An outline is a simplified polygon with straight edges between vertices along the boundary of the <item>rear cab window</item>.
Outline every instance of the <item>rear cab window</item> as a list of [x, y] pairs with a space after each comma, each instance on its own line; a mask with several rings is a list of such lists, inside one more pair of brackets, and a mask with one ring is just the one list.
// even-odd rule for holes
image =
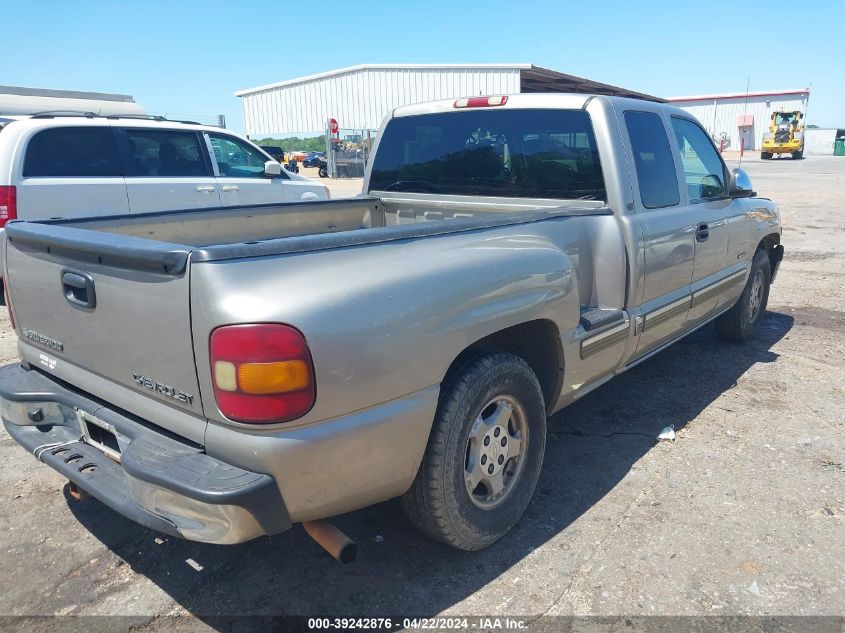
[[374, 159], [369, 186], [370, 191], [432, 193], [454, 195], [560, 199], [606, 200], [605, 188], [593, 128], [588, 114], [582, 110], [526, 109], [479, 110], [439, 113], [394, 118], [387, 124]]
[[628, 110], [623, 113], [630, 141], [641, 200], [643, 207], [650, 209], [676, 206], [680, 201], [680, 195], [677, 171], [668, 136], [662, 118], [657, 114], [652, 112]]
[[63, 126], [40, 131], [33, 135], [27, 146], [24, 161], [23, 178], [50, 177], [123, 177], [123, 171], [116, 142], [111, 128], [91, 126], [67, 127]]

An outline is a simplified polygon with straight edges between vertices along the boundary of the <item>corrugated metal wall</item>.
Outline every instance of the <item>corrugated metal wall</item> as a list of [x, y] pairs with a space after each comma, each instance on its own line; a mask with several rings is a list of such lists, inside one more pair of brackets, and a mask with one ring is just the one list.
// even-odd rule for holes
[[669, 104], [681, 108], [697, 118], [711, 135], [718, 140], [724, 132], [730, 142], [726, 149], [739, 151], [741, 146], [741, 134], [738, 123], [741, 116], [748, 115], [752, 117], [752, 128], [749, 133], [749, 137], [754, 139], [753, 147], [744, 146], [746, 150], [756, 150], [761, 148], [763, 135], [768, 129], [772, 112], [800, 110], [806, 112], [806, 95], [792, 94], [790, 95], [773, 95], [748, 98], [747, 105], [745, 96], [711, 100], [673, 101]]
[[465, 96], [491, 94], [512, 94], [520, 92], [520, 69], [511, 67], [459, 68], [390, 68], [356, 69], [349, 72], [267, 89], [242, 96], [246, 133], [251, 137], [259, 137], [268, 135], [325, 131], [329, 118], [335, 118], [342, 128], [378, 128], [384, 116], [393, 108], [412, 103]]
[[805, 154], [812, 155], [833, 155], [835, 142], [837, 134], [837, 129], [833, 128], [824, 128], [820, 129], [807, 129], [805, 135]]
[[104, 100], [84, 98], [71, 98], [31, 95], [0, 94], [0, 114], [13, 115], [23, 115], [51, 111], [92, 112], [107, 115], [142, 115], [146, 114], [143, 108], [133, 101], [109, 100]]

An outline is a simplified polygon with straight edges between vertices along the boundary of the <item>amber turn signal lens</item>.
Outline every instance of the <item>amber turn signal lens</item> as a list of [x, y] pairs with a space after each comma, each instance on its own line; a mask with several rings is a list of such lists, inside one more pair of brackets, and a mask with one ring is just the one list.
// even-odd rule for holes
[[301, 360], [290, 360], [281, 362], [261, 363], [244, 363], [238, 369], [238, 386], [243, 393], [258, 395], [285, 393], [302, 390], [309, 386], [310, 378], [310, 368]]
[[217, 328], [210, 335], [209, 350], [215, 399], [221, 415], [233, 421], [254, 424], [270, 424], [290, 421], [301, 417], [311, 409], [316, 399], [313, 362], [305, 338], [301, 332], [289, 325], [276, 323], [228, 324]]

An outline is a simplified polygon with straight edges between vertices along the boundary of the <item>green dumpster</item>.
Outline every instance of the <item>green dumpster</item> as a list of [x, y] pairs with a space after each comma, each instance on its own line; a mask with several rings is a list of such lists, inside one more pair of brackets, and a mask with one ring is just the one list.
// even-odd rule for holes
[[834, 156], [845, 156], [845, 138], [840, 138], [835, 141], [834, 150]]

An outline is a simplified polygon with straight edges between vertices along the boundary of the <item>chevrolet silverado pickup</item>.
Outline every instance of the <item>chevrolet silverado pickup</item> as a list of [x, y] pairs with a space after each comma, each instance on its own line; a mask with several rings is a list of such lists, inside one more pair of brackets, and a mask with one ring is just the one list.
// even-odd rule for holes
[[237, 543], [398, 497], [408, 517], [424, 533], [458, 548], [477, 551], [500, 539], [521, 517], [533, 493], [544, 458], [547, 417], [711, 320], [724, 338], [742, 342], [754, 336], [766, 309], [768, 291], [783, 255], [779, 212], [772, 202], [756, 195], [745, 172], [728, 169], [705, 130], [686, 112], [660, 103], [604, 96], [528, 94], [469, 98], [401, 107], [386, 116], [358, 198], [6, 224], [5, 280], [21, 361], [0, 369], [0, 403], [4, 428], [25, 450], [116, 511], [159, 532], [204, 542]]

